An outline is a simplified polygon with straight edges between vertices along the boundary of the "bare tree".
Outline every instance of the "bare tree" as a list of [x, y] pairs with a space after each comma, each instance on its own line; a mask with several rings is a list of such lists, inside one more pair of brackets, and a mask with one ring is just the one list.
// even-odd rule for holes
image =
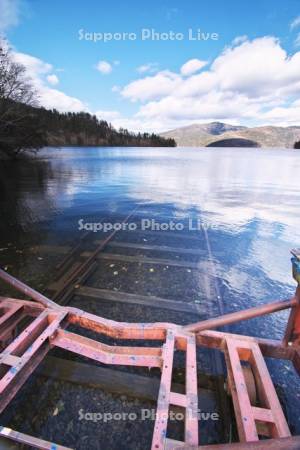
[[38, 108], [38, 96], [33, 83], [27, 75], [25, 67], [14, 60], [6, 42], [0, 40], [0, 157], [4, 153], [10, 157], [15, 157], [25, 151], [35, 151], [46, 145], [116, 145], [127, 146], [131, 145], [146, 146], [176, 146], [176, 142], [172, 139], [168, 139], [152, 134], [145, 133], [136, 135], [125, 129], [115, 130], [112, 125], [85, 112], [62, 114], [55, 110], [50, 111], [43, 108]]
[[0, 39], [0, 150], [11, 156], [16, 156], [24, 150], [36, 150], [43, 144], [41, 135], [34, 122], [34, 117], [36, 113], [32, 106], [37, 106], [38, 100], [37, 94], [32, 82], [26, 74], [26, 70], [24, 66], [14, 61], [13, 57], [6, 42]]

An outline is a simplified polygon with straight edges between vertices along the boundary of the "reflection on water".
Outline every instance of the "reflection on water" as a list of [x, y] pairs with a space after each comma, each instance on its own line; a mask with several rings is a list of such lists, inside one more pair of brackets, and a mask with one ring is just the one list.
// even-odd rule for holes
[[42, 162], [33, 162], [29, 160], [11, 162], [7, 161], [0, 161], [0, 194], [1, 216], [1, 232], [11, 227], [23, 227], [27, 224], [30, 225], [34, 222], [42, 218], [42, 213], [45, 209], [44, 202], [49, 200], [47, 193], [47, 188], [51, 174], [48, 165]]
[[[199, 219], [209, 227], [208, 233], [213, 253], [222, 249], [223, 255], [215, 259], [217, 272], [232, 291], [249, 295], [256, 299], [278, 297], [280, 292], [290, 293], [294, 287], [290, 268], [289, 249], [300, 244], [299, 212], [300, 196], [299, 182], [300, 154], [294, 151], [246, 149], [193, 149], [121, 148], [81, 149], [76, 148], [67, 150], [45, 149], [34, 164], [26, 162], [0, 164], [0, 183], [1, 240], [13, 239], [25, 232], [34, 234], [43, 231], [54, 238], [64, 232], [70, 234], [78, 232], [78, 219], [89, 217], [101, 217], [116, 213], [122, 216], [138, 204], [151, 205], [151, 213], [164, 217], [174, 217], [179, 220], [188, 217]], [[141, 206], [140, 215], [146, 209]]]
[[27, 226], [40, 221], [48, 222], [49, 226], [62, 227], [65, 219], [72, 222], [75, 229], [79, 217], [95, 214], [99, 211], [114, 212], [125, 212], [137, 203], [153, 203], [159, 212], [179, 218], [191, 217], [198, 218], [214, 228], [210, 232], [214, 247], [228, 247], [232, 264], [242, 263], [243, 267], [253, 265], [263, 270], [267, 276], [278, 282], [291, 284], [290, 270], [288, 254], [290, 248], [300, 243], [299, 213], [300, 195], [299, 182], [300, 154], [292, 151], [245, 149], [140, 149], [136, 148], [76, 149], [63, 150], [47, 149], [40, 155], [38, 164], [19, 163], [15, 171], [2, 166], [0, 185], [1, 226]]
[[[45, 149], [34, 164], [20, 163], [14, 167], [0, 165], [1, 242], [23, 232], [30, 233], [43, 231], [54, 238], [67, 231], [69, 235], [78, 233], [78, 220], [83, 217], [101, 216], [116, 213], [122, 216], [138, 204], [142, 204], [140, 215], [149, 208], [156, 217], [173, 217], [179, 220], [189, 216], [211, 225], [207, 232], [212, 251], [216, 271], [221, 280], [220, 287], [225, 309], [232, 310], [266, 301], [289, 296], [295, 288], [291, 275], [289, 249], [300, 245], [299, 209], [300, 199], [300, 152], [285, 150], [237, 149], [190, 149], [124, 148], [76, 149]], [[286, 317], [286, 311], [272, 318], [240, 325], [234, 330], [274, 337], [280, 337]], [[295, 384], [295, 379], [290, 370], [288, 375], [280, 370], [275, 374], [278, 382]], [[298, 399], [295, 391], [289, 395]], [[295, 426], [299, 428], [299, 420]]]

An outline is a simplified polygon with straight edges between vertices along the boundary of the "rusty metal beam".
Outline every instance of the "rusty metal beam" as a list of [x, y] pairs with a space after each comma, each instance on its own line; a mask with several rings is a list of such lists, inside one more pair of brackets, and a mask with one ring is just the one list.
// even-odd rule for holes
[[54, 302], [49, 299], [42, 294], [31, 288], [24, 283], [9, 274], [0, 268], [0, 279], [1, 279], [13, 287], [27, 296], [35, 300], [46, 307], [52, 307], [57, 308], [58, 305]]
[[202, 331], [196, 335], [197, 339], [197, 345], [222, 350], [224, 350], [226, 337], [250, 342], [257, 342], [263, 355], [266, 357], [270, 357], [279, 359], [294, 360], [295, 348], [289, 346], [287, 347], [283, 345], [281, 341], [254, 337], [241, 335], [230, 333], [226, 333], [218, 331], [210, 330]]
[[154, 340], [164, 340], [166, 336], [166, 330], [170, 329], [179, 330], [181, 327], [177, 325], [169, 323], [138, 323], [118, 322], [100, 317], [75, 308], [70, 307], [68, 308], [69, 314], [68, 319], [69, 323], [81, 326], [81, 327], [119, 339], [140, 339], [145, 340], [149, 339]]
[[6, 297], [0, 296], [0, 302], [2, 306], [7, 308], [11, 308], [12, 305], [16, 305], [23, 307], [25, 313], [28, 315], [36, 316], [44, 310], [44, 306], [34, 301], [15, 299], [17, 298]]
[[36, 449], [49, 450], [72, 450], [71, 448], [55, 444], [51, 442], [41, 439], [22, 433], [16, 431], [9, 428], [0, 426], [0, 436], [18, 443], [32, 446]]
[[291, 310], [288, 322], [283, 340], [283, 345], [287, 345], [291, 342], [299, 346], [300, 344], [300, 285], [298, 285], [296, 291], [295, 297], [296, 301], [296, 305]]
[[186, 357], [186, 371], [185, 376], [186, 391], [185, 396], [186, 400], [185, 429], [185, 441], [187, 444], [194, 445], [199, 442], [198, 427], [198, 397], [197, 392], [198, 388], [197, 383], [197, 366], [196, 347], [196, 343], [195, 336], [190, 336], [187, 338]]
[[[259, 432], [257, 428], [257, 422], [263, 422], [267, 424], [272, 438], [287, 437], [291, 435], [273, 384], [265, 362], [257, 343], [249, 341], [226, 338], [226, 346], [225, 355], [229, 381], [229, 385], [232, 396], [235, 412], [240, 442], [259, 441]], [[251, 403], [246, 381], [242, 369], [241, 361], [246, 361], [251, 364], [260, 398], [260, 408], [254, 407]]]
[[100, 342], [59, 329], [51, 340], [51, 345], [61, 348], [86, 357], [105, 364], [126, 365], [130, 366], [153, 367], [162, 367], [161, 348], [141, 347], [110, 346]]
[[18, 372], [15, 377], [10, 384], [8, 389], [1, 395], [0, 400], [0, 415], [3, 411], [12, 400], [30, 376], [40, 364], [50, 349], [49, 345], [46, 343], [42, 346], [41, 346], [35, 354], [35, 357], [30, 359], [26, 365], [24, 366], [23, 370]]
[[[197, 376], [196, 347], [195, 336], [177, 334], [172, 330], [168, 330], [165, 343], [163, 347], [163, 352], [162, 356], [163, 360], [160, 389], [157, 403], [156, 418], [154, 429], [151, 450], [163, 450], [165, 449], [170, 406], [172, 405], [184, 408], [185, 412], [185, 443], [189, 445], [197, 445], [199, 441], [198, 430], [198, 409]], [[178, 340], [185, 340], [186, 362], [186, 379], [185, 394], [178, 393], [171, 390], [172, 386], [172, 377], [174, 354]]]
[[231, 313], [220, 316], [215, 318], [202, 321], [192, 324], [188, 325], [184, 327], [185, 330], [191, 332], [199, 332], [205, 330], [210, 330], [219, 327], [250, 319], [272, 313], [293, 307], [297, 305], [297, 301], [295, 297], [289, 300], [279, 301], [251, 308], [244, 310]]
[[[0, 355], [0, 364], [11, 366], [7, 372], [0, 380], [0, 393], [2, 394], [12, 382], [18, 374], [28, 364], [30, 360], [34, 358], [35, 354], [56, 330], [61, 322], [67, 316], [67, 311], [59, 312], [54, 319], [49, 324], [49, 312], [46, 310], [32, 322]], [[9, 362], [11, 355], [15, 357], [12, 363]]]
[[213, 444], [209, 445], [197, 446], [188, 446], [181, 442], [168, 439], [167, 438], [166, 443], [165, 450], [172, 450], [176, 449], [181, 450], [300, 450], [300, 436], [295, 436], [291, 437], [276, 439], [269, 439], [261, 441], [242, 443]]
[[0, 339], [1, 343], [7, 341], [12, 336], [18, 325], [23, 319], [25, 315], [24, 309], [22, 305], [14, 304], [9, 308], [5, 308], [4, 304], [2, 310], [3, 314], [0, 318]]
[[175, 337], [173, 331], [168, 331], [163, 349], [163, 364], [162, 371], [160, 388], [157, 403], [156, 418], [153, 435], [151, 450], [163, 450], [167, 433], [168, 418], [170, 401], [170, 395], [172, 379], [173, 362], [173, 358], [175, 347]]
[[[249, 309], [243, 312], [230, 314], [184, 327], [170, 323], [132, 323], [112, 321], [75, 308], [59, 306], [51, 300], [5, 273], [0, 273], [0, 277], [34, 299], [37, 303], [0, 298], [0, 310], [2, 314], [0, 318], [0, 333], [3, 325], [20, 310], [37, 317], [0, 353], [0, 394], [0, 413], [4, 409], [45, 356], [50, 349], [56, 346], [75, 353], [106, 364], [120, 364], [151, 367], [162, 367], [162, 375], [158, 401], [158, 417], [155, 424], [152, 449], [177, 448], [187, 445], [191, 447], [198, 445], [198, 420], [194, 417], [197, 407], [197, 385], [196, 344], [212, 348], [218, 348], [225, 353], [241, 439], [246, 441], [258, 438], [255, 422], [259, 421], [269, 424], [270, 435], [280, 437], [289, 435], [289, 431], [274, 388], [262, 355], [290, 359], [298, 370], [300, 366], [300, 351], [296, 341], [287, 347], [283, 342], [207, 330], [208, 324], [211, 328], [296, 306], [297, 299], [293, 299]], [[165, 340], [164, 347], [141, 347], [111, 346], [64, 330], [69, 323], [118, 339], [137, 340]], [[185, 442], [178, 442], [172, 447], [166, 437], [169, 405], [181, 406], [186, 409], [185, 434]], [[186, 390], [184, 394], [171, 391], [173, 358], [175, 349], [186, 351]], [[252, 406], [244, 390], [245, 382], [241, 369], [241, 359], [250, 362], [253, 368], [259, 388], [261, 406]], [[247, 426], [242, 422], [247, 414]]]

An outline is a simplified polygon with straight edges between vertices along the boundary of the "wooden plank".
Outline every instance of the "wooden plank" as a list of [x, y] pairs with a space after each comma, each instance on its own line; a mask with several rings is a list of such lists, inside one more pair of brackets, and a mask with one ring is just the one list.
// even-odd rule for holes
[[114, 241], [109, 243], [109, 247], [119, 248], [117, 247], [124, 248], [142, 250], [157, 251], [161, 251], [179, 254], [183, 254], [194, 255], [202, 256], [206, 254], [206, 250], [194, 248], [176, 247], [164, 245], [154, 245], [134, 243]]
[[165, 231], [145, 230], [141, 230], [137, 229], [139, 230], [130, 231], [124, 230], [126, 231], [120, 231], [120, 233], [132, 233], [137, 234], [135, 233], [156, 237], [170, 237], [180, 239], [196, 241], [201, 242], [201, 239], [199, 238], [199, 234], [186, 233], [185, 231]]
[[131, 304], [136, 304], [156, 308], [182, 312], [193, 314], [200, 314], [199, 308], [196, 305], [162, 298], [154, 296], [147, 296], [136, 294], [122, 292], [103, 289], [94, 288], [92, 287], [82, 286], [75, 291], [75, 295], [81, 296], [93, 299], [124, 303]]
[[[133, 263], [160, 265], [184, 268], [188, 268], [197, 270], [201, 271], [209, 276], [213, 276], [203, 269], [203, 262], [198, 263], [179, 260], [175, 260], [159, 258], [148, 258], [143, 256], [135, 255], [135, 256], [119, 254], [107, 253], [101, 253], [97, 255], [96, 259], [101, 260], [113, 260], [122, 262]], [[92, 254], [89, 252], [84, 252], [81, 256], [85, 258], [89, 257]]]
[[37, 254], [63, 255], [67, 255], [72, 249], [72, 247], [71, 246], [57, 245], [38, 245], [31, 248], [31, 251]]
[[81, 263], [78, 261], [74, 263], [60, 278], [52, 283], [46, 288], [46, 292], [56, 292], [60, 290], [64, 285], [69, 278], [71, 274], [81, 266]]
[[[155, 402], [157, 401], [160, 384], [160, 379], [152, 377], [148, 377], [106, 367], [102, 367], [55, 357], [47, 356], [36, 372], [40, 375], [56, 379], [63, 381], [101, 389], [101, 390], [121, 395], [138, 398]], [[198, 388], [199, 400], [199, 407], [203, 411], [215, 411], [216, 398], [214, 392], [208, 389]], [[185, 387], [178, 383], [171, 386], [177, 392], [184, 393]]]
[[[106, 246], [117, 248], [117, 247], [124, 248], [140, 250], [161, 251], [179, 254], [196, 255], [202, 256], [207, 254], [206, 250], [195, 248], [176, 247], [165, 245], [154, 245], [142, 243], [127, 242], [117, 241], [112, 241]], [[34, 248], [35, 252], [56, 254], [68, 256], [68, 253], [72, 251], [72, 247], [68, 246], [58, 245], [41, 245]], [[95, 240], [92, 244], [99, 245], [102, 241], [100, 240]], [[221, 254], [221, 251], [216, 254]]]

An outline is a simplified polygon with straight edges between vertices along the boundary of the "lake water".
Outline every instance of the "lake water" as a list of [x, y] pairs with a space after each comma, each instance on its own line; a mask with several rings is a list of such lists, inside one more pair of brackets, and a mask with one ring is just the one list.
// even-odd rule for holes
[[[29, 268], [30, 258], [20, 261], [21, 256], [17, 252], [12, 256], [13, 249], [21, 251], [35, 244], [55, 243], [60, 244], [66, 240], [73, 241], [79, 236], [78, 221], [91, 222], [104, 218], [123, 218], [136, 207], [135, 221], [139, 223], [142, 218], [152, 218], [160, 222], [183, 224], [179, 246], [190, 246], [186, 235], [202, 233], [204, 245], [211, 251], [209, 270], [214, 271], [218, 282], [217, 288], [218, 302], [212, 307], [207, 305], [208, 315], [214, 315], [219, 307], [230, 312], [275, 300], [289, 298], [294, 292], [296, 287], [291, 275], [290, 248], [300, 246], [299, 206], [300, 202], [300, 152], [280, 149], [254, 149], [128, 148], [70, 148], [66, 149], [46, 149], [41, 152], [34, 164], [17, 163], [1, 165], [0, 192], [1, 221], [0, 256], [2, 263], [17, 267], [17, 273], [28, 279], [35, 279]], [[293, 430], [300, 433], [300, 383], [290, 362], [268, 361], [272, 376], [282, 391]], [[257, 319], [231, 327], [230, 331], [272, 338], [281, 338], [288, 315], [286, 311], [270, 317]], [[189, 217], [195, 223], [203, 224], [206, 231], [187, 230]]]

